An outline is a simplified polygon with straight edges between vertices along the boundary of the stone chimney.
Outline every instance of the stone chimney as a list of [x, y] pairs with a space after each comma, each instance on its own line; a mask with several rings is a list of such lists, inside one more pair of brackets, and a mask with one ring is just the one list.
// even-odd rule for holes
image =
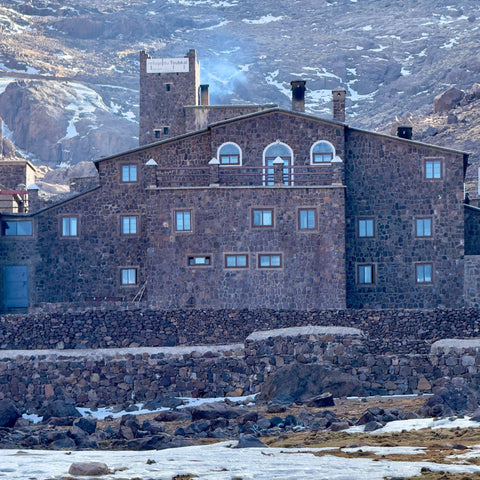
[[207, 84], [204, 84], [200, 85], [200, 105], [203, 106], [208, 106], [209, 104], [209, 85]]
[[305, 99], [306, 81], [302, 80], [294, 80], [290, 82], [291, 86], [292, 96], [292, 111], [305, 112]]
[[332, 89], [333, 107], [333, 119], [341, 122], [345, 122], [345, 107], [346, 89], [342, 87], [338, 87], [333, 90]]
[[35, 212], [39, 210], [40, 208], [39, 187], [34, 183], [30, 184], [27, 188], [28, 196], [28, 212]]

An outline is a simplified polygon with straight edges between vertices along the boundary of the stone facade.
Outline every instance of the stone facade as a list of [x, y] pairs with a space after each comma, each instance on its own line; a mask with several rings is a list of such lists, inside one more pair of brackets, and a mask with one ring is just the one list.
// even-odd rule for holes
[[[187, 54], [188, 72], [146, 73], [148, 56], [142, 51], [140, 65], [141, 105], [140, 123], [141, 143], [150, 143], [137, 149], [96, 161], [100, 184], [65, 201], [22, 217], [32, 225], [32, 235], [0, 237], [0, 266], [28, 268], [28, 283], [24, 295], [31, 308], [50, 303], [87, 304], [102, 298], [106, 303], [140, 301], [156, 309], [206, 308], [211, 309], [269, 308], [301, 311], [350, 308], [411, 308], [458, 307], [464, 304], [464, 250], [463, 179], [466, 154], [405, 139], [352, 129], [337, 119], [327, 120], [297, 112], [259, 106], [214, 107], [198, 104], [198, 66], [194, 50]], [[0, 296], [0, 309], [6, 311], [6, 296], [12, 306], [12, 288], [2, 272], [0, 284], [5, 293]], [[152, 132], [166, 122], [170, 127], [157, 143], [153, 143]], [[343, 108], [344, 90], [336, 90], [336, 108]], [[220, 153], [226, 144], [236, 150], [231, 158]], [[177, 215], [188, 218], [188, 227], [177, 227]], [[418, 233], [418, 220], [429, 222], [423, 234]], [[135, 225], [133, 231], [122, 231], [125, 219]], [[14, 222], [21, 217], [2, 215], [2, 222]], [[133, 178], [122, 179], [124, 170], [134, 172]], [[255, 214], [262, 217], [260, 226], [253, 221]], [[64, 231], [72, 222], [76, 232]], [[308, 213], [310, 224], [300, 224]], [[241, 265], [228, 265], [240, 258]]]

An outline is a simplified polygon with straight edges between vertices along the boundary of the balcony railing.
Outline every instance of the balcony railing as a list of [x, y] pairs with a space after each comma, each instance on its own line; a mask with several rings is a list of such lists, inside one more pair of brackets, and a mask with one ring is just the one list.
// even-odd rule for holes
[[233, 166], [225, 167], [217, 165], [211, 165], [204, 167], [154, 167], [156, 171], [151, 170], [150, 186], [165, 187], [176, 187], [207, 186], [213, 184], [224, 186], [269, 186], [278, 185], [315, 186], [331, 185], [335, 180], [335, 167], [331, 164], [317, 166], [309, 165], [283, 166], [260, 166], [256, 167], [244, 166]]

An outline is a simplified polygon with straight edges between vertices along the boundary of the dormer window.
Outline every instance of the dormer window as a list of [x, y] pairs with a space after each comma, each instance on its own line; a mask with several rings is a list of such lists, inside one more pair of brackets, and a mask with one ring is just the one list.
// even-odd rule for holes
[[315, 143], [311, 148], [311, 165], [322, 164], [327, 164], [331, 162], [335, 157], [335, 149], [331, 143], [327, 141], [323, 140]]

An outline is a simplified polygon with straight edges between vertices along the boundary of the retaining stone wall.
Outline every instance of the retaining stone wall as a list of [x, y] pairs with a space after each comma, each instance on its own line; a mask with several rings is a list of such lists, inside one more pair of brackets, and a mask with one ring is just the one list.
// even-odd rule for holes
[[254, 331], [306, 325], [334, 325], [360, 328], [365, 334], [365, 351], [377, 354], [388, 353], [397, 355], [414, 353], [421, 354], [429, 353], [431, 343], [438, 339], [449, 338], [476, 337], [480, 331], [480, 308], [458, 309], [410, 310], [339, 310], [317, 311], [233, 310], [190, 310], [158, 311], [137, 309], [135, 310], [109, 310], [93, 309], [76, 312], [55, 312], [26, 315], [0, 315], [0, 349], [46, 349], [111, 348], [120, 347], [224, 344], [242, 342]]

